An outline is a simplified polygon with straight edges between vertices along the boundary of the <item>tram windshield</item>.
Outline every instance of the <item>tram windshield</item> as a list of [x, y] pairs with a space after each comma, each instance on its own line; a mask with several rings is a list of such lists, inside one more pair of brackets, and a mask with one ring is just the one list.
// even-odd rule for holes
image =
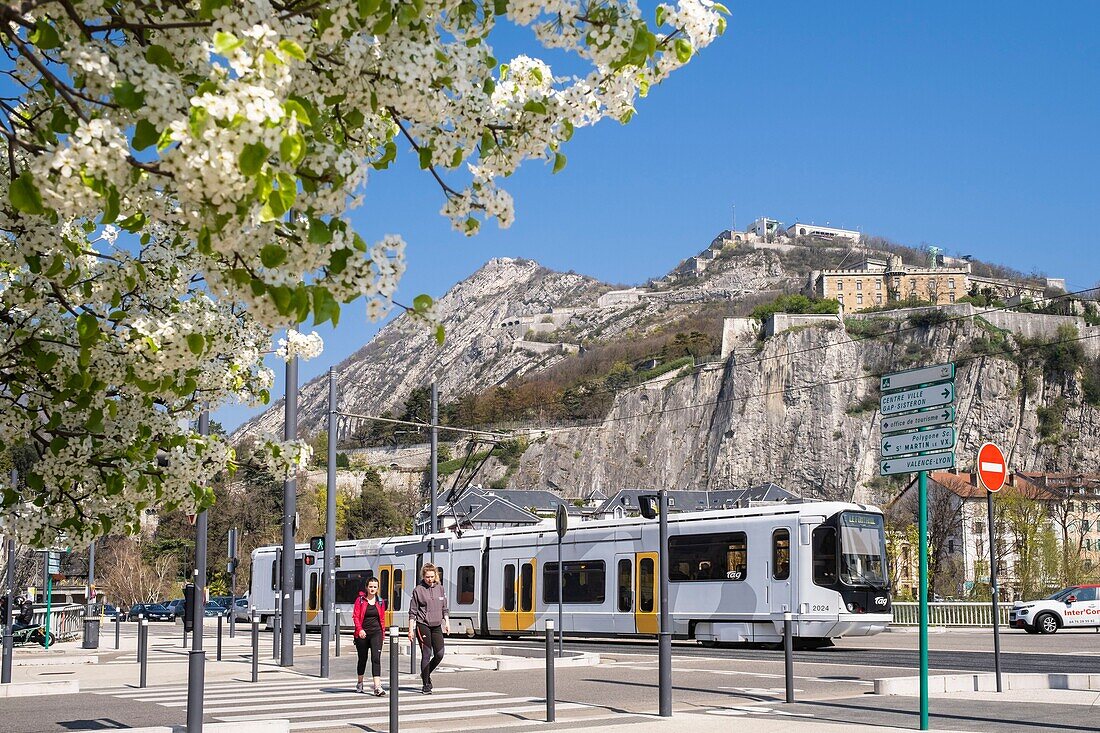
[[840, 572], [840, 580], [847, 585], [871, 586], [883, 588], [887, 586], [887, 569], [883, 517], [877, 514], [854, 512], [843, 512], [840, 518], [840, 547], [841, 551]]

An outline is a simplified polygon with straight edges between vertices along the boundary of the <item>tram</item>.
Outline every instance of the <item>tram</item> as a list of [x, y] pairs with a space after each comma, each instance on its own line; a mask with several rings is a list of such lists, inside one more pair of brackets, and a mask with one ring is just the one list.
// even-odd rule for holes
[[[792, 613], [794, 632], [803, 646], [822, 645], [838, 637], [872, 635], [883, 631], [891, 619], [883, 514], [873, 506], [836, 502], [804, 502], [669, 515], [668, 601], [674, 637], [709, 642], [781, 642], [784, 613]], [[408, 600], [424, 562], [437, 564], [449, 599], [451, 632], [473, 636], [516, 636], [536, 632], [558, 614], [558, 540], [553, 521], [530, 526], [336, 542], [335, 599], [342, 626], [350, 627], [352, 603], [368, 577], [379, 578], [381, 595], [387, 602], [386, 625], [408, 626]], [[561, 543], [563, 632], [571, 636], [651, 636], [658, 632], [658, 522], [641, 518], [587, 521], [569, 530]], [[307, 562], [308, 545], [295, 547], [294, 609], [305, 607], [307, 627], [321, 625], [323, 557], [318, 554]], [[280, 553], [276, 547], [261, 547], [252, 552], [251, 607], [267, 623], [274, 616]]]

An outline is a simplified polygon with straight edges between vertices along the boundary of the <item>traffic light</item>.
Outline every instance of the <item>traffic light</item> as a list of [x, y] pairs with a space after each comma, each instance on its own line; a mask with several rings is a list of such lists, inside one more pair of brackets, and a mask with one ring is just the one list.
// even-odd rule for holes
[[315, 536], [310, 538], [309, 545], [310, 551], [316, 553], [323, 553], [325, 549], [325, 536]]
[[639, 495], [638, 498], [640, 512], [643, 517], [647, 519], [652, 519], [657, 518], [660, 512], [660, 505], [659, 496], [655, 495]]
[[303, 566], [312, 566], [316, 563], [316, 559], [314, 555], [307, 554], [303, 556]]

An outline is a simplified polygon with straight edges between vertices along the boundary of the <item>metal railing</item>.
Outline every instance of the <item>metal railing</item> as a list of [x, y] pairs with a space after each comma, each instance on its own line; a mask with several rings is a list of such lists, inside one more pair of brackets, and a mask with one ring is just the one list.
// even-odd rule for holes
[[[985, 602], [930, 602], [928, 606], [929, 610], [929, 626], [956, 626], [991, 627], [993, 623], [992, 604]], [[893, 602], [893, 625], [914, 626], [919, 625], [919, 602]], [[1001, 624], [1007, 627], [1011, 603], [1001, 603], [999, 607]]]
[[[82, 625], [85, 612], [85, 606], [77, 604], [66, 604], [52, 607], [50, 613], [50, 630], [57, 641], [65, 641], [78, 637], [82, 632]], [[37, 626], [45, 625], [46, 609], [45, 604], [35, 604], [33, 624]]]

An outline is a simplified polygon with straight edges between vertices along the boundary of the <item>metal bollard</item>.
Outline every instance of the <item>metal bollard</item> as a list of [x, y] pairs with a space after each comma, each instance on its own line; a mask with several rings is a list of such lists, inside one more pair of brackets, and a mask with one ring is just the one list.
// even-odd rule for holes
[[251, 681], [255, 683], [258, 681], [258, 667], [259, 645], [259, 620], [258, 616], [254, 615], [251, 620], [251, 633], [252, 649], [251, 670], [252, 674]]
[[791, 703], [795, 702], [794, 693], [793, 654], [792, 621], [792, 614], [789, 612], [784, 612], [784, 637], [783, 641], [784, 647], [786, 703]]
[[546, 689], [546, 721], [550, 723], [555, 722], [556, 717], [555, 702], [556, 695], [555, 690], [554, 635], [554, 621], [547, 619], [545, 623], [545, 651]]
[[340, 613], [337, 609], [335, 613], [335, 656], [340, 657], [340, 639], [341, 635], [340, 618]]
[[186, 618], [183, 623], [183, 642], [182, 646], [185, 650], [188, 645], [188, 635], [186, 623]]
[[276, 611], [273, 624], [273, 642], [272, 657], [277, 661], [279, 661], [281, 633], [281, 620], [279, 615]]
[[222, 636], [223, 624], [223, 618], [220, 614], [217, 619], [217, 632], [216, 655], [216, 661], [222, 661], [222, 650], [223, 640]]
[[140, 659], [140, 666], [139, 687], [144, 689], [147, 685], [148, 637], [148, 620], [143, 618], [139, 620], [139, 645], [141, 650]]
[[[418, 674], [417, 666], [417, 649], [418, 645], [415, 640], [410, 640], [410, 659], [409, 674]], [[411, 620], [410, 623], [414, 623]]]
[[398, 733], [398, 707], [399, 687], [398, 646], [399, 630], [398, 626], [391, 626], [390, 631], [390, 647], [389, 651], [390, 663], [390, 688], [389, 711], [389, 724], [388, 733]]
[[120, 634], [121, 612], [116, 611], [115, 620], [115, 647], [117, 651], [120, 647]]
[[302, 646], [306, 645], [307, 641], [307, 633], [306, 610], [304, 604], [300, 612], [300, 640], [299, 645]]

